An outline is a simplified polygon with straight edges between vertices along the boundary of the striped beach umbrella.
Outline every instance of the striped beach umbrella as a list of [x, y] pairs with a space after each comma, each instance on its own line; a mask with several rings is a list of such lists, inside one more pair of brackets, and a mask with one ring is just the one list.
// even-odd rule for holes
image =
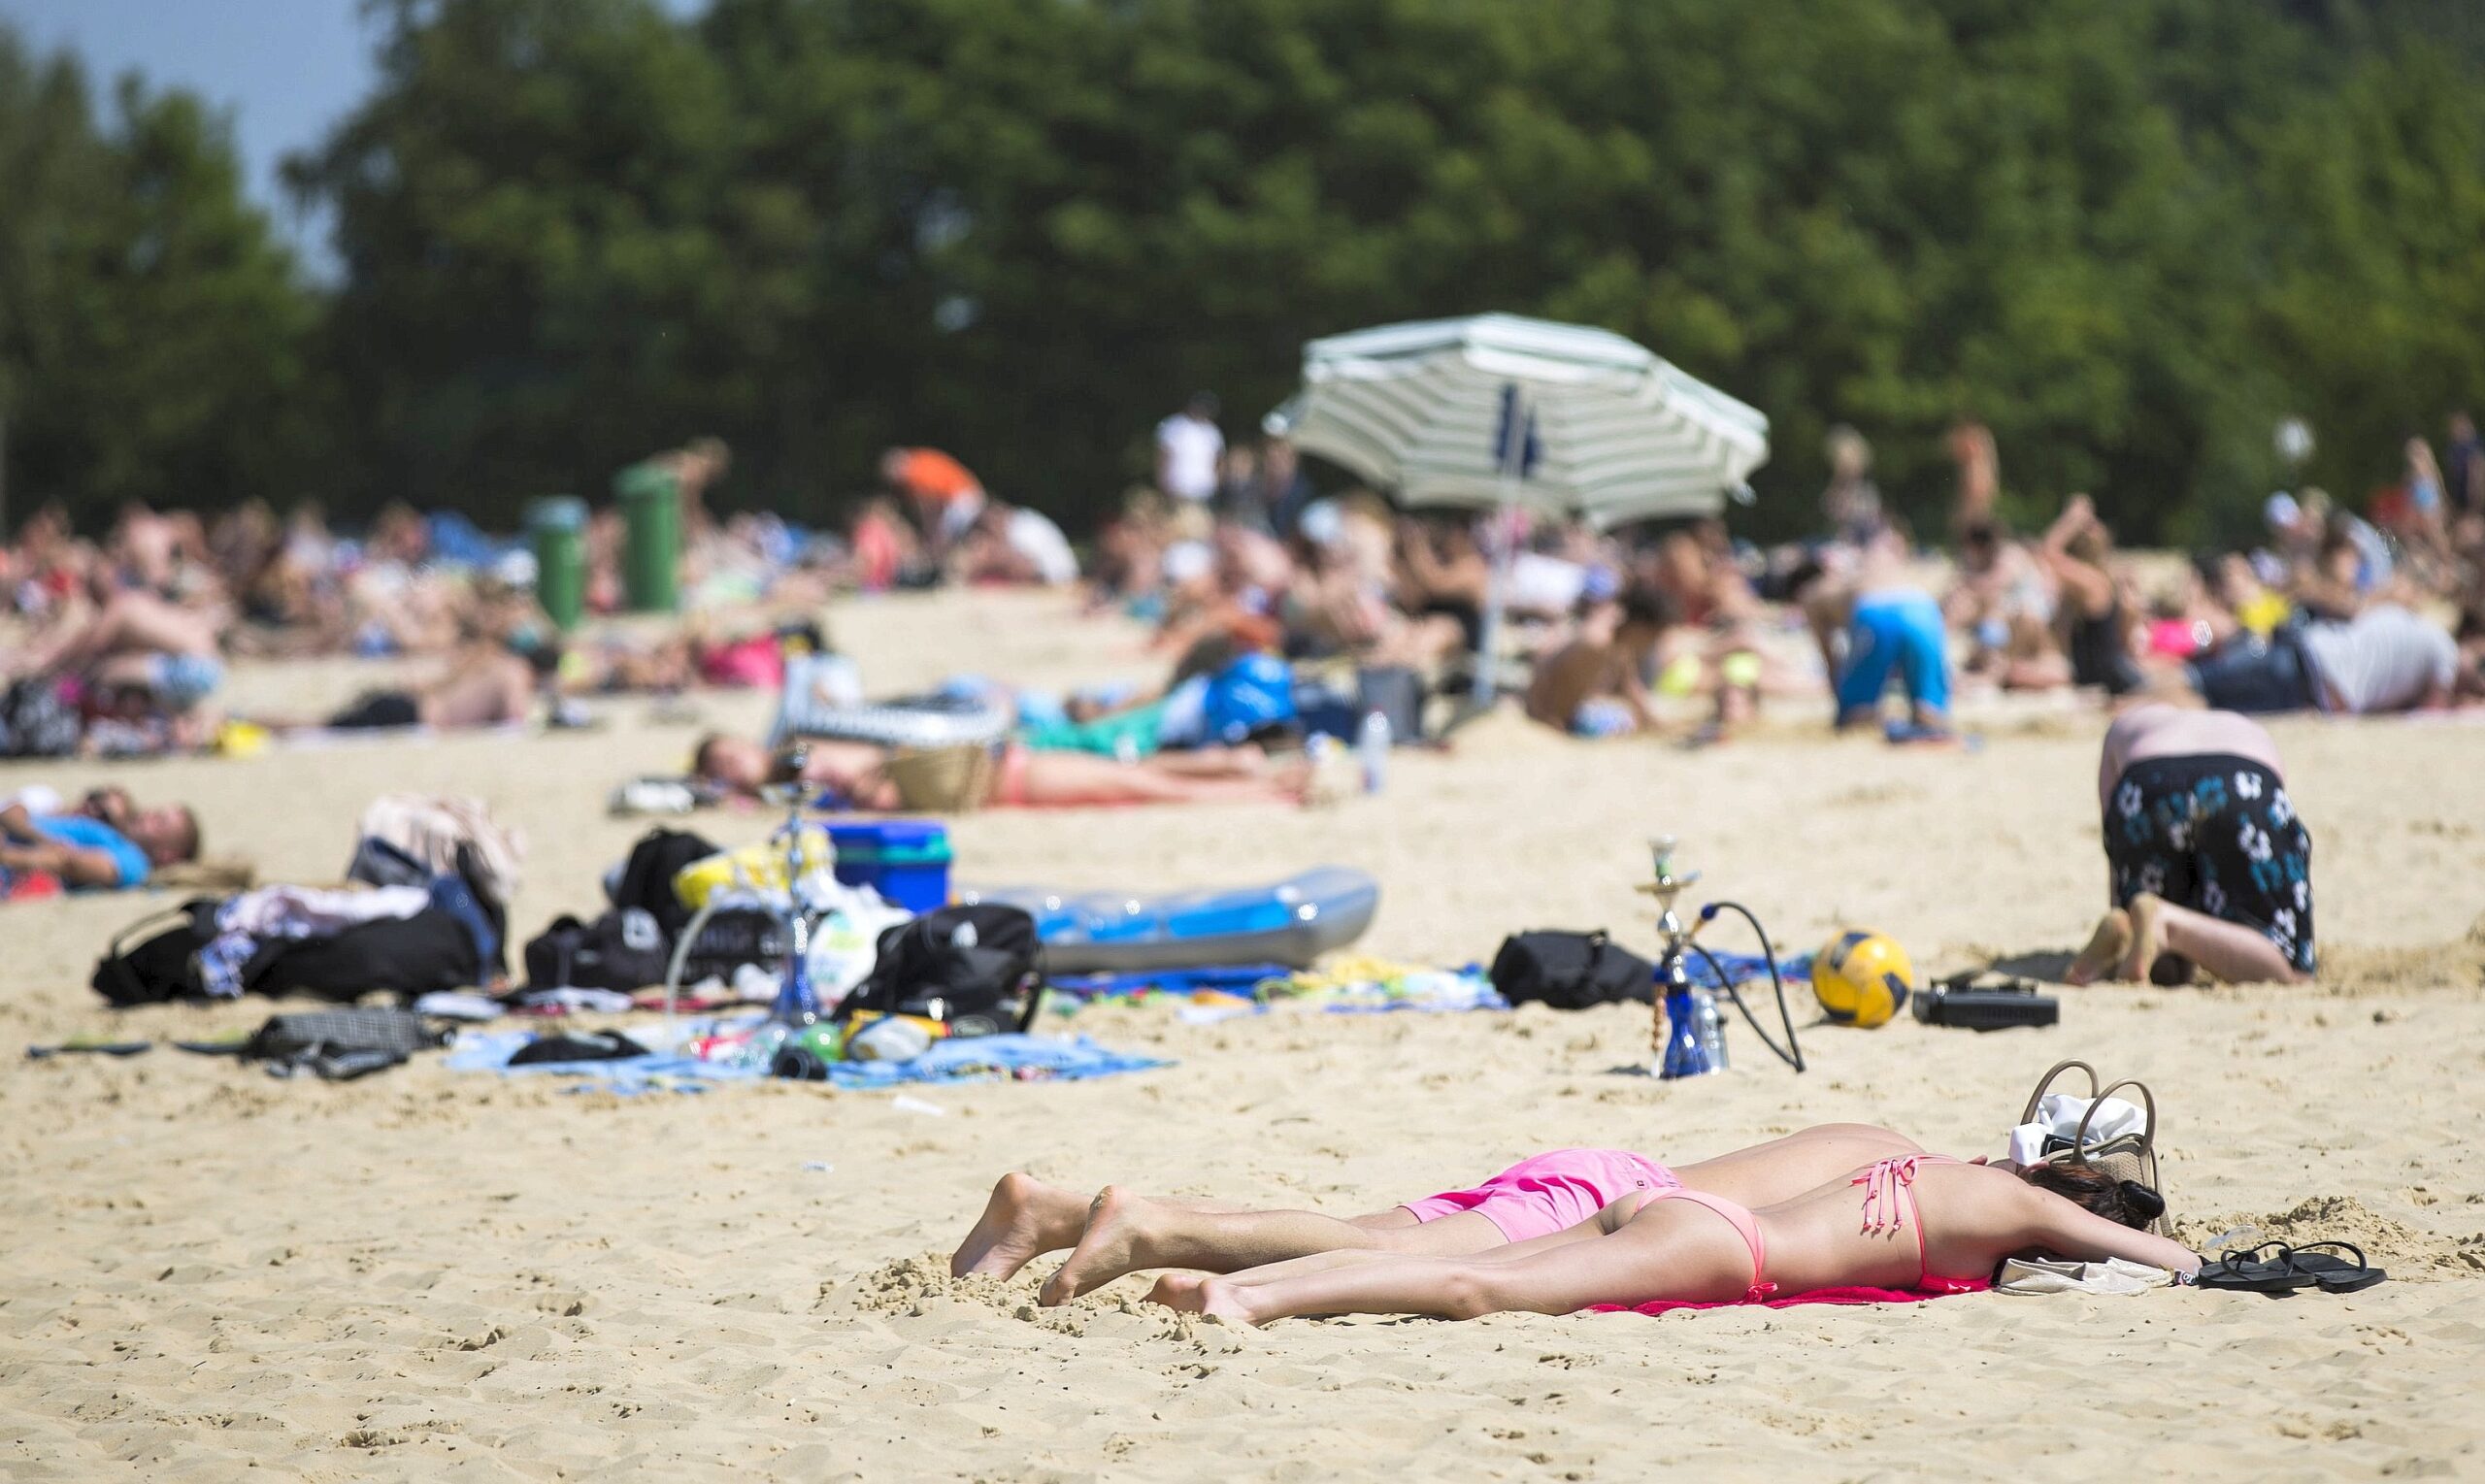
[[1305, 349], [1303, 391], [1276, 417], [1300, 448], [1337, 463], [1413, 507], [1523, 507], [1553, 514], [1581, 516], [1601, 527], [1645, 518], [1713, 513], [1767, 457], [1767, 418], [1757, 410], [1695, 379], [1643, 347], [1611, 332], [1502, 313], [1368, 329], [1312, 342]]

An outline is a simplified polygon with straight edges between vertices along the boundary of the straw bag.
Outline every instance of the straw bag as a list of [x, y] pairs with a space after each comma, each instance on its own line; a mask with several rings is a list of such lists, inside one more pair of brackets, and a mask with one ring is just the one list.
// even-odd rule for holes
[[977, 809], [991, 795], [994, 768], [992, 749], [983, 744], [966, 743], [937, 747], [897, 749], [884, 768], [898, 792], [902, 806], [911, 812], [960, 813]]
[[[2049, 1070], [2032, 1092], [2019, 1121], [2024, 1124], [2036, 1121], [2041, 1101], [2061, 1074], [2074, 1070], [2088, 1077], [2090, 1105], [2068, 1148], [2046, 1154], [2044, 1163], [2084, 1165], [2115, 1180], [2133, 1180], [2164, 1195], [2155, 1142], [2158, 1117], [2153, 1095], [2144, 1083], [2130, 1078], [2100, 1088], [2101, 1079], [2094, 1068], [2078, 1060], [2065, 1060]], [[2145, 1113], [2145, 1123], [2138, 1132], [2091, 1142], [2088, 1125], [2104, 1100], [2125, 1087], [2136, 1090]], [[2170, 1205], [2146, 1228], [2154, 1235], [2172, 1237]]]

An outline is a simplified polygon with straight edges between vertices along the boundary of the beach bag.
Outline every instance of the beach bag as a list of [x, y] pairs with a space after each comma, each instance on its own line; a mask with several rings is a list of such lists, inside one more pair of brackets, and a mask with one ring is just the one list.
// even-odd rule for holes
[[588, 924], [570, 914], [556, 918], [544, 933], [525, 944], [523, 956], [529, 990], [567, 988], [597, 989], [625, 993], [663, 983], [669, 966], [671, 941], [648, 912], [635, 907], [611, 909]]
[[243, 1058], [269, 1063], [269, 1071], [282, 1076], [309, 1070], [326, 1080], [346, 1080], [405, 1063], [414, 1052], [443, 1046], [448, 1038], [422, 1017], [408, 1010], [376, 1006], [275, 1014], [239, 1049]]
[[425, 994], [480, 985], [486, 979], [484, 959], [470, 926], [458, 914], [434, 906], [408, 917], [359, 923], [328, 936], [266, 943], [243, 970], [243, 983], [250, 992], [274, 996], [297, 992], [346, 1002], [374, 991], [393, 994], [409, 1002]]
[[741, 967], [753, 964], [775, 974], [782, 970], [790, 949], [784, 922], [775, 910], [751, 907], [720, 907], [711, 913], [684, 953], [680, 984], [699, 984], [712, 978], [730, 983]]
[[25, 758], [69, 756], [77, 751], [84, 730], [78, 709], [64, 699], [57, 684], [48, 678], [19, 679], [0, 692], [0, 757]]
[[941, 908], [885, 930], [878, 940], [874, 969], [839, 1006], [835, 1015], [844, 1021], [861, 1010], [918, 1016], [949, 1024], [956, 1035], [978, 1035], [1003, 1030], [1024, 1031], [1033, 1021], [1041, 996], [1040, 942], [1033, 915], [1014, 906], [984, 904]]
[[692, 912], [676, 892], [675, 881], [683, 868], [720, 853], [718, 845], [692, 832], [654, 828], [636, 843], [609, 892], [613, 907], [622, 911], [638, 910], [651, 916], [669, 948], [688, 922]]
[[[2129, 1078], [2103, 1087], [2096, 1069], [2082, 1061], [2067, 1060], [2058, 1063], [2041, 1077], [2030, 1097], [2019, 1121], [2022, 1125], [2037, 1121], [2040, 1105], [2054, 1082], [2066, 1072], [2075, 1071], [2087, 1077], [2089, 1106], [2072, 1138], [2045, 1152], [2043, 1163], [2086, 1165], [2113, 1180], [2132, 1180], [2165, 1196], [2155, 1143], [2158, 1117], [2152, 1093], [2144, 1083]], [[2088, 1126], [2107, 1098], [2126, 1088], [2137, 1092], [2145, 1119], [2139, 1128], [2109, 1138], [2091, 1139]], [[2172, 1237], [2171, 1203], [2147, 1228], [2153, 1235]]]
[[1654, 965], [1613, 944], [1603, 930], [1590, 933], [1556, 931], [1528, 931], [1505, 939], [1488, 973], [1495, 989], [1512, 1006], [1537, 1000], [1556, 1009], [1578, 1009], [1604, 1004], [1631, 1001], [1646, 1004], [1654, 1000]]
[[198, 897], [175, 908], [149, 913], [115, 936], [90, 977], [90, 987], [116, 1008], [165, 1002], [194, 996], [200, 992], [190, 967], [199, 950], [216, 936], [215, 914], [220, 903], [215, 899]]
[[377, 798], [362, 813], [355, 832], [357, 861], [373, 840], [383, 841], [422, 869], [426, 876], [464, 874], [480, 901], [494, 913], [504, 913], [516, 889], [525, 853], [524, 837], [493, 820], [486, 805], [473, 798], [402, 794]]

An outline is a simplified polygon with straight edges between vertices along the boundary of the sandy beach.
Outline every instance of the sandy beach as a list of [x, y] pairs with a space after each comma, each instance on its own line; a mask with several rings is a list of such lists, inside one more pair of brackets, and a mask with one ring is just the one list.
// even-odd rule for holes
[[[1192, 1027], [1162, 1005], [1093, 1009], [1065, 1024], [1175, 1066], [1095, 1083], [944, 1086], [905, 1101], [783, 1083], [626, 1099], [416, 1064], [348, 1085], [285, 1080], [162, 1047], [135, 1060], [6, 1058], [0, 1084], [0, 1477], [26, 1478], [1035, 1478], [1613, 1477], [1670, 1464], [1714, 1478], [2485, 1475], [2485, 1162], [2474, 1134], [2485, 1105], [2485, 730], [2456, 721], [2284, 720], [2272, 726], [2314, 838], [2323, 973], [2307, 989], [2066, 990], [2060, 1027], [1980, 1036], [1915, 1025], [1809, 1032], [1800, 1078], [1735, 1028], [1732, 1075], [1666, 1085], [1644, 1078], [1644, 1012], [1338, 1016], [1301, 1009]], [[2188, 1240], [2235, 1228], [2362, 1241], [2393, 1281], [2349, 1297], [2162, 1292], [2135, 1298], [1970, 1296], [1909, 1307], [1214, 1326], [1141, 1303], [1137, 1277], [1055, 1310], [1034, 1304], [1043, 1263], [1011, 1282], [948, 1278], [945, 1258], [1000, 1173], [1352, 1213], [1465, 1184], [1540, 1149], [1598, 1143], [1686, 1161], [1823, 1120], [1883, 1121], [1961, 1156], [1992, 1149], [2038, 1072], [2069, 1055], [2151, 1082], [2162, 1105], [2169, 1195]], [[1924, 753], [1843, 740], [1788, 704], [1754, 737], [1698, 753], [1651, 742], [1577, 743], [1494, 717], [1442, 755], [1401, 753], [1383, 794], [1323, 808], [986, 813], [952, 822], [962, 881], [1164, 887], [1269, 879], [1330, 861], [1374, 871], [1385, 894], [1365, 952], [1440, 965], [1485, 959], [1511, 930], [1606, 927], [1645, 952], [1645, 837], [1673, 833], [1708, 894], [1744, 901], [1797, 952], [1850, 923], [1892, 933], [1932, 972], [2075, 949], [2104, 903], [2094, 781], [2102, 713], [1968, 708], [1980, 748]], [[213, 854], [248, 854], [269, 879], [333, 879], [370, 797], [404, 789], [479, 794], [531, 843], [515, 936], [595, 904], [597, 877], [646, 826], [605, 817], [605, 792], [635, 772], [678, 770], [700, 730], [623, 700], [594, 732], [345, 746], [111, 770], [143, 796], [194, 802]], [[840, 606], [829, 621], [879, 691], [968, 670], [1039, 685], [1157, 673], [1134, 627], [1077, 616], [1063, 598], [964, 594]], [[0, 908], [0, 1039], [170, 1039], [253, 1027], [265, 1003], [108, 1013], [85, 980], [110, 936], [169, 897], [102, 897]], [[344, 701], [384, 671], [325, 662], [237, 670], [234, 705], [302, 709]], [[756, 731], [768, 697], [701, 698], [709, 726]], [[106, 770], [10, 766], [0, 783], [83, 787]], [[749, 811], [698, 821], [728, 844], [758, 839], [768, 821]]]

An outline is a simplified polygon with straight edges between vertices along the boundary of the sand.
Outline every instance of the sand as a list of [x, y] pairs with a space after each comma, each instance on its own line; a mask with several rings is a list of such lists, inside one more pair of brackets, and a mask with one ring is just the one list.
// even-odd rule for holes
[[[1737, 1031], [1732, 1075], [1669, 1085], [1635, 1076], [1648, 1032], [1640, 1012], [1360, 1017], [1289, 1012], [1195, 1028], [1157, 1006], [1090, 1011], [1078, 1028], [1178, 1065], [1107, 1082], [938, 1088], [912, 1103], [781, 1084], [624, 1100], [416, 1065], [347, 1086], [293, 1082], [164, 1050], [131, 1061], [10, 1061], [0, 1082], [0, 1476], [28, 1479], [308, 1477], [1607, 1477], [1671, 1461], [1718, 1478], [2477, 1475], [2485, 1470], [2485, 1160], [2473, 1138], [2485, 1104], [2483, 731], [2460, 724], [2303, 721], [2276, 728], [2315, 846], [2325, 982], [2310, 989], [2067, 991], [2061, 1027], [1982, 1037], [1917, 1026], [1810, 1033], [1800, 1078]], [[1353, 1212], [1462, 1183], [1549, 1146], [1614, 1143], [1683, 1161], [1825, 1119], [1882, 1120], [1963, 1155], [1992, 1146], [2037, 1072], [2072, 1054], [2151, 1081], [2163, 1105], [2169, 1193], [2196, 1240], [2233, 1226], [2367, 1240], [2395, 1281], [2351, 1297], [1962, 1298], [1907, 1308], [1436, 1321], [1300, 1321], [1241, 1333], [1145, 1306], [1132, 1278], [1060, 1310], [1033, 1306], [1041, 1265], [1013, 1282], [949, 1279], [944, 1258], [1000, 1173]], [[1644, 836], [1674, 832], [1710, 891], [1744, 901], [1797, 949], [1850, 922], [1894, 933], [1932, 970], [2068, 953], [2102, 906], [2093, 774], [2102, 718], [2040, 708], [1992, 711], [1980, 751], [1931, 755], [1838, 741], [1798, 715], [1718, 750], [1577, 744], [1493, 721], [1447, 756], [1402, 755], [1383, 795], [1332, 807], [972, 816], [953, 828], [969, 878], [1155, 887], [1252, 879], [1333, 860], [1373, 870], [1385, 887], [1369, 951], [1439, 963], [1483, 958], [1515, 928], [1608, 926], [1644, 948]], [[598, 733], [362, 746], [119, 770], [141, 796], [195, 800], [215, 850], [248, 852], [275, 878], [333, 876], [360, 803], [389, 788], [474, 792], [531, 838], [518, 931], [593, 903], [596, 877], [642, 828], [601, 813], [612, 782], [679, 763], [697, 731], [620, 701]], [[955, 597], [845, 606], [831, 617], [879, 687], [959, 669], [1055, 682], [1148, 673], [1136, 632], [1042, 598]], [[105, 1012], [84, 980], [107, 938], [155, 901], [90, 899], [0, 910], [0, 1040], [187, 1036], [254, 1026], [266, 1005]], [[245, 701], [302, 709], [346, 698], [378, 672], [342, 663], [241, 671]], [[12, 768], [0, 782], [83, 786], [103, 770]], [[764, 699], [703, 702], [713, 724], [756, 727]], [[766, 828], [746, 813], [700, 822], [733, 843]]]

